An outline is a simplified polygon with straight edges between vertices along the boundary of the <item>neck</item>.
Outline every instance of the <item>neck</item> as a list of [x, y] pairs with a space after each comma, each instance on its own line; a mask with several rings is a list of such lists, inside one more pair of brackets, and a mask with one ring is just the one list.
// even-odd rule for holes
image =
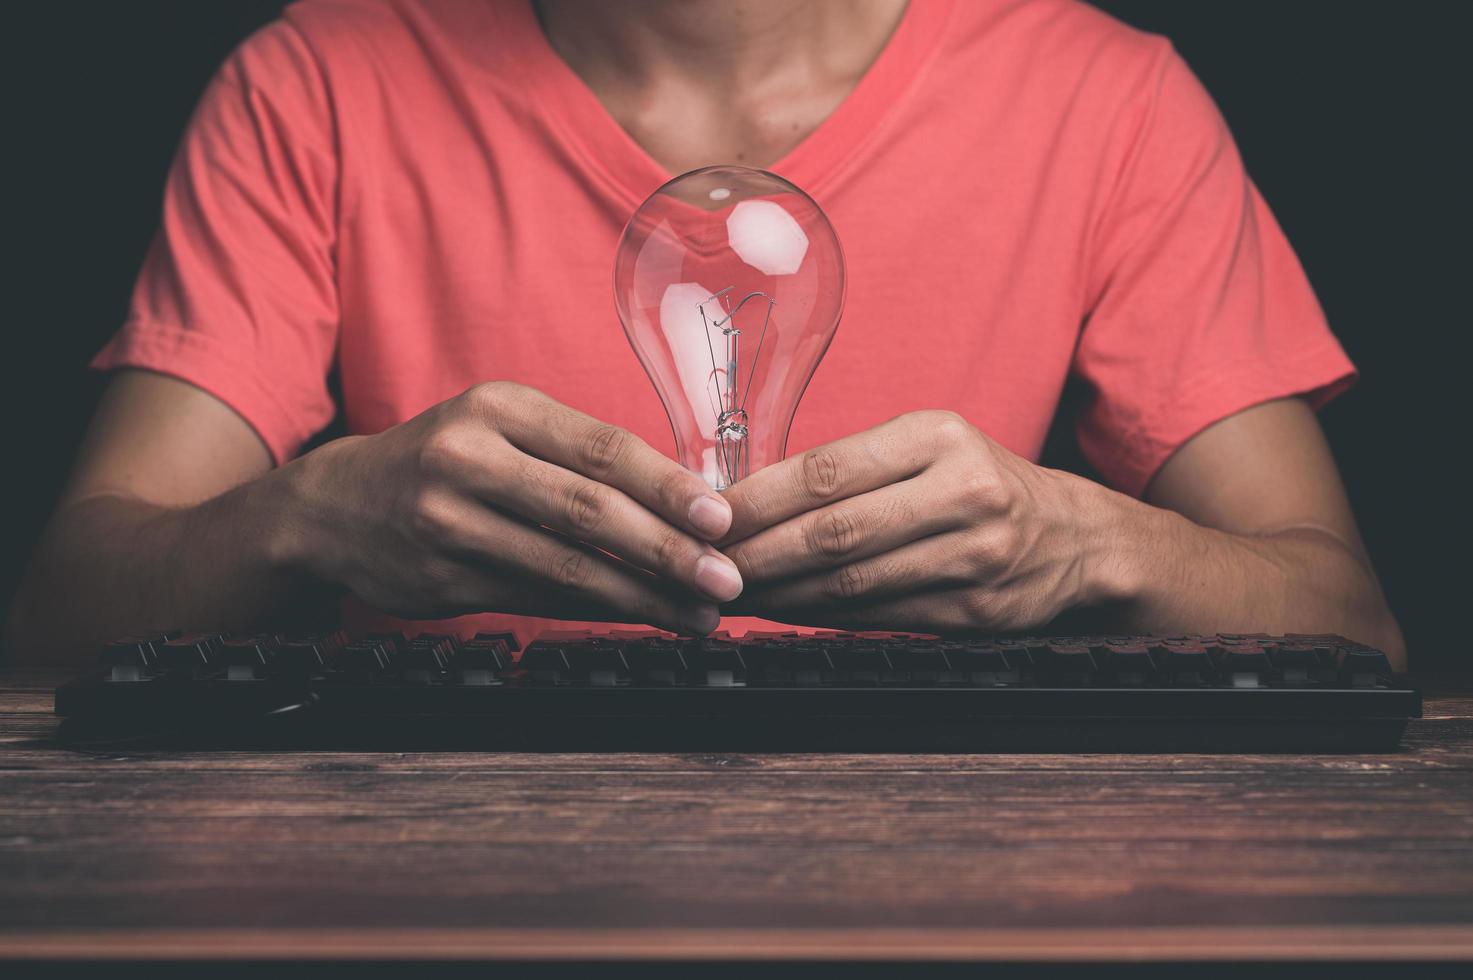
[[860, 76], [878, 54], [904, 11], [905, 0], [649, 0], [609, 3], [604, 0], [533, 0], [538, 17], [553, 49], [588, 80], [635, 88], [647, 87], [676, 78], [686, 85], [726, 91], [766, 87], [775, 75]]

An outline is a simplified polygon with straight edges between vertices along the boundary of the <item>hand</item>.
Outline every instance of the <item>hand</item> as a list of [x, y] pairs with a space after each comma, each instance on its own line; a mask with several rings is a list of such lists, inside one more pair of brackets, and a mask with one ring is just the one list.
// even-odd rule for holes
[[730, 508], [702, 480], [625, 430], [599, 422], [530, 388], [506, 382], [484, 383], [378, 435], [337, 440], [302, 458], [296, 483], [301, 519], [292, 523], [298, 556], [316, 576], [345, 586], [374, 607], [409, 618], [434, 618], [481, 611], [653, 624], [681, 632], [711, 632], [720, 617], [714, 604], [738, 595], [742, 583], [732, 563], [709, 545], [729, 528]]
[[1043, 469], [1005, 450], [953, 412], [921, 410], [777, 463], [745, 478], [725, 493], [734, 513], [733, 527], [719, 547], [735, 562], [747, 586], [740, 600], [725, 611], [815, 626], [943, 631], [1024, 629], [1044, 623], [1070, 607], [1102, 598], [1092, 577], [1103, 545], [1090, 516], [1099, 509], [1084, 488], [1103, 489], [1068, 474]]

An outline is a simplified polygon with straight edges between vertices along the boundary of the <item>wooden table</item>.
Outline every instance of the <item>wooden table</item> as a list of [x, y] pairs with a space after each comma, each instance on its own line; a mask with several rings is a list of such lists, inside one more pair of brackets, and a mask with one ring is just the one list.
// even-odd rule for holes
[[0, 958], [264, 958], [557, 959], [1138, 960], [1473, 959], [1473, 683], [1430, 686], [1425, 719], [1412, 724], [1402, 753], [1372, 756], [554, 755], [455, 753], [75, 753], [52, 745], [51, 675], [0, 672]]

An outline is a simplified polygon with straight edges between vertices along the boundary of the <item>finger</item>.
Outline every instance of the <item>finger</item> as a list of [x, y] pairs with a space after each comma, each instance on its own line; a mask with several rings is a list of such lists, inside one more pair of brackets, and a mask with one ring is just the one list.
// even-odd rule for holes
[[953, 508], [930, 505], [929, 501], [941, 501], [944, 488], [926, 472], [914, 478], [888, 485], [794, 517], [725, 548], [749, 588], [780, 579], [842, 565], [895, 550], [908, 543], [964, 526], [964, 517]]
[[733, 513], [732, 526], [722, 540], [727, 543], [741, 540], [803, 512], [915, 476], [926, 468], [930, 460], [929, 442], [918, 437], [916, 417], [901, 416], [873, 428], [843, 438], [766, 467], [734, 484], [725, 494]]
[[752, 588], [728, 610], [732, 613], [745, 615], [755, 608], [779, 612], [827, 606], [847, 606], [884, 600], [924, 590], [975, 585], [975, 575], [963, 557], [963, 537], [957, 534], [943, 533], [906, 544], [893, 550], [836, 567], [772, 583], [762, 588]]
[[516, 397], [496, 393], [502, 389], [487, 385], [492, 393], [487, 395], [497, 428], [512, 444], [524, 452], [624, 492], [673, 525], [692, 532], [710, 541], [720, 538], [730, 527], [731, 509], [725, 500], [707, 486], [703, 479], [662, 454], [626, 430], [600, 421], [530, 388], [516, 387]]
[[679, 595], [657, 578], [605, 555], [593, 548], [489, 510], [468, 498], [455, 498], [437, 505], [435, 516], [424, 524], [434, 543], [446, 553], [498, 574], [498, 580], [525, 584], [527, 589], [543, 593], [538, 610], [563, 610], [555, 615], [565, 619], [573, 608], [592, 608], [620, 613], [619, 620], [647, 623], [682, 632], [710, 633], [719, 620], [719, 611], [710, 603]]
[[[730, 601], [742, 592], [743, 582], [735, 564], [711, 546], [666, 522], [619, 490], [508, 447], [503, 465], [487, 468], [480, 479], [474, 479], [473, 491], [485, 502], [514, 512], [522, 517], [609, 552], [637, 566], [693, 589], [720, 603]], [[513, 473], [514, 479], [489, 479], [491, 473]]]

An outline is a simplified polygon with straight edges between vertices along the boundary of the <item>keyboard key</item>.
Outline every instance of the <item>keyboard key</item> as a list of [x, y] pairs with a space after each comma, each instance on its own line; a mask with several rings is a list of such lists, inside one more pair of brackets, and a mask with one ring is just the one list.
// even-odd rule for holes
[[834, 669], [826, 649], [822, 645], [816, 643], [794, 646], [789, 653], [789, 659], [797, 684], [816, 684], [828, 679]]
[[453, 667], [458, 673], [461, 683], [466, 686], [487, 686], [498, 682], [498, 675], [504, 670], [510, 669], [513, 663], [512, 655], [504, 639], [480, 639], [484, 634], [477, 634], [477, 638], [462, 645], [453, 662]]
[[892, 666], [892, 677], [895, 682], [924, 685], [943, 683], [956, 683], [962, 680], [960, 672], [952, 669], [947, 652], [940, 643], [909, 643], [903, 645], [887, 644], [887, 654]]
[[463, 644], [456, 655], [454, 664], [462, 670], [484, 670], [496, 673], [511, 669], [515, 663], [511, 650], [504, 639], [498, 638], [494, 639], [484, 638], [492, 635], [478, 633], [475, 638]]
[[764, 641], [757, 644], [743, 643], [740, 648], [741, 659], [746, 663], [748, 682], [760, 684], [789, 685], [793, 682], [793, 672], [788, 650], [782, 645], [769, 641]]
[[517, 653], [521, 648], [515, 633], [511, 631], [490, 632], [484, 631], [476, 633], [471, 642], [479, 643], [484, 642], [494, 642], [499, 641], [504, 643], [508, 651]]
[[1046, 645], [1039, 641], [1035, 640], [1029, 643], [1020, 642], [999, 642], [997, 647], [1005, 656], [1011, 669], [1019, 674], [1020, 680], [1036, 672], [1038, 663], [1035, 659], [1035, 651], [1040, 659], [1045, 655]]
[[892, 672], [892, 662], [881, 647], [871, 644], [843, 644], [832, 646], [827, 652], [829, 661], [841, 681], [856, 685], [870, 686], [877, 685]]
[[1296, 640], [1283, 643], [1275, 652], [1274, 657], [1281, 683], [1292, 686], [1333, 682], [1337, 671], [1336, 646], [1332, 643], [1323, 643], [1312, 640]]
[[1155, 659], [1146, 645], [1137, 641], [1109, 644], [1102, 666], [1102, 675], [1106, 681], [1120, 687], [1141, 687], [1154, 685], [1158, 681], [1159, 670]]
[[1216, 666], [1223, 683], [1231, 687], [1250, 688], [1267, 686], [1273, 669], [1273, 665], [1270, 656], [1258, 643], [1241, 642], [1220, 647], [1216, 652]]
[[262, 666], [271, 661], [275, 648], [280, 644], [276, 637], [268, 635], [259, 636], [227, 637], [219, 643], [213, 658], [217, 664], [248, 664], [254, 666]]
[[[278, 637], [279, 643], [304, 647], [308, 646], [315, 647], [323, 664], [344, 647], [350, 640], [344, 631], [334, 631]], [[302, 665], [307, 665], [305, 659]]]
[[730, 642], [707, 640], [691, 642], [679, 651], [686, 666], [688, 682], [699, 686], [730, 687], [745, 684], [749, 674], [749, 664], [747, 658], [747, 649]]
[[517, 665], [525, 682], [536, 684], [555, 684], [566, 683], [570, 680], [571, 670], [562, 647], [551, 643], [544, 643], [540, 638], [523, 651]]
[[148, 680], [152, 669], [157, 663], [156, 645], [166, 643], [169, 637], [163, 635], [122, 638], [103, 647], [99, 655], [99, 662], [106, 670], [104, 677], [107, 682], [127, 683]]
[[573, 680], [596, 686], [614, 686], [629, 679], [629, 667], [619, 647], [614, 645], [590, 644], [569, 644], [563, 648], [564, 656]]
[[1047, 656], [1043, 669], [1053, 684], [1062, 686], [1081, 687], [1091, 686], [1095, 679], [1097, 664], [1094, 652], [1085, 643], [1068, 643], [1050, 642], [1047, 648]]
[[1005, 653], [996, 646], [972, 643], [951, 645], [944, 648], [945, 657], [951, 669], [967, 673], [978, 672], [1004, 673], [1014, 669]]
[[1353, 687], [1377, 687], [1382, 679], [1391, 676], [1392, 670], [1388, 659], [1382, 651], [1359, 645], [1349, 645], [1340, 647], [1339, 662], [1339, 678], [1342, 684]]
[[645, 641], [632, 643], [625, 651], [625, 658], [634, 679], [640, 683], [657, 686], [671, 686], [683, 683], [687, 675], [687, 664], [680, 648], [672, 643], [653, 643]]
[[412, 639], [406, 646], [406, 652], [425, 649], [433, 649], [439, 654], [439, 658], [447, 665], [457, 654], [462, 644], [458, 636], [451, 634], [422, 633]]
[[392, 662], [393, 658], [409, 644], [403, 632], [373, 632], [364, 634], [363, 640], [377, 643]]
[[223, 640], [220, 634], [209, 634], [197, 633], [184, 635], [157, 646], [158, 664], [161, 668], [168, 670], [198, 670], [209, 665], [213, 654]]
[[154, 665], [157, 660], [156, 647], [169, 641], [169, 635], [152, 635], [121, 638], [104, 646], [99, 657], [99, 662], [104, 666], [134, 666], [140, 668], [146, 668]]
[[458, 638], [445, 634], [419, 634], [394, 658], [394, 666], [405, 683], [414, 685], [442, 683], [459, 646]]
[[226, 638], [214, 655], [214, 666], [225, 666], [225, 678], [230, 681], [246, 681], [260, 679], [264, 674], [264, 669], [273, 657], [276, 641], [273, 636]]
[[1161, 672], [1173, 686], [1211, 686], [1215, 678], [1214, 666], [1207, 645], [1194, 643], [1163, 646], [1157, 652], [1164, 654], [1161, 664]]
[[[990, 686], [1015, 683], [1019, 680], [1019, 672], [1005, 651], [995, 646], [978, 644], [962, 644], [946, 649], [946, 657], [952, 670], [961, 674], [964, 682], [977, 685]], [[1020, 646], [1015, 653], [1023, 651]]]
[[305, 638], [294, 638], [275, 647], [271, 659], [272, 670], [280, 673], [303, 674], [311, 674], [320, 672], [327, 662], [328, 647], [325, 641]]
[[391, 656], [392, 640], [388, 638], [378, 639], [367, 639], [348, 644], [341, 649], [333, 660], [333, 667], [342, 672], [347, 678], [360, 683], [369, 681], [381, 675], [389, 669], [393, 661]]

